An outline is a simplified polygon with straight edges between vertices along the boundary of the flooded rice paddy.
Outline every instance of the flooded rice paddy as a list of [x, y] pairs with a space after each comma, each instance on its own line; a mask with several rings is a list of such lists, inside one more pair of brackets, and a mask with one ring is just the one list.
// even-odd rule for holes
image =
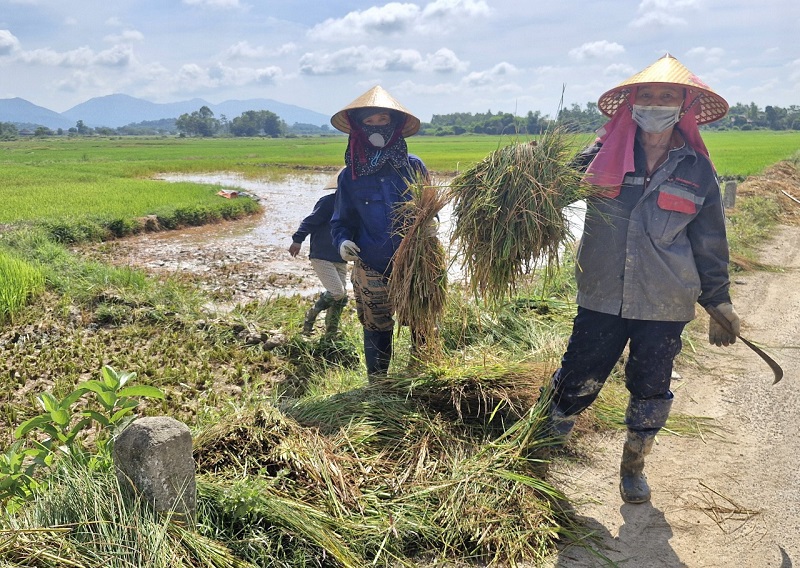
[[[288, 252], [292, 236], [304, 217], [310, 214], [316, 201], [331, 190], [323, 189], [333, 174], [317, 172], [294, 174], [276, 179], [249, 179], [235, 173], [204, 174], [164, 174], [157, 177], [165, 182], [188, 182], [214, 185], [232, 191], [250, 194], [259, 200], [264, 209], [263, 214], [241, 220], [172, 231], [143, 234], [102, 244], [102, 257], [115, 264], [137, 267], [157, 274], [174, 275], [190, 280], [228, 302], [240, 303], [283, 295], [311, 295], [323, 291], [308, 261], [308, 239], [304, 242], [300, 254], [293, 259]], [[439, 233], [443, 243], [449, 243], [450, 215], [447, 207], [441, 214]], [[584, 208], [579, 206], [569, 213], [574, 233], [579, 237]], [[451, 279], [459, 279], [458, 266], [452, 266]]]

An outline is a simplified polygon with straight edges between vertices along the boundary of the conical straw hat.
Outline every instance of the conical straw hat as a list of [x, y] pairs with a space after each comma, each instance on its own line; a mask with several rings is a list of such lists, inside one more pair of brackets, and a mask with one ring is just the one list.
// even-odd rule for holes
[[323, 189], [338, 189], [338, 180], [339, 174], [346, 168], [342, 167], [333, 175], [329, 177], [324, 186]]
[[356, 99], [334, 115], [331, 119], [331, 123], [336, 129], [346, 133], [350, 133], [350, 126], [346, 114], [350, 110], [369, 107], [378, 107], [401, 112], [408, 116], [406, 123], [402, 132], [403, 138], [411, 136], [419, 130], [421, 121], [417, 118], [385, 90], [380, 86], [376, 86], [371, 89]]
[[630, 87], [644, 84], [667, 83], [687, 88], [687, 99], [694, 99], [693, 93], [698, 93], [702, 96], [699, 101], [700, 108], [697, 114], [697, 124], [705, 124], [718, 120], [727, 114], [729, 107], [728, 103], [671, 55], [667, 54], [642, 71], [632, 76], [615, 87], [602, 95], [598, 101], [598, 107], [605, 115], [611, 117], [624, 101], [626, 96], [630, 91]]

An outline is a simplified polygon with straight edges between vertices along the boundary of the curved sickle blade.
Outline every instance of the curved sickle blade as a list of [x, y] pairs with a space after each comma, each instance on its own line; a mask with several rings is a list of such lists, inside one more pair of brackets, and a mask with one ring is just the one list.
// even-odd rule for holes
[[722, 326], [729, 333], [736, 336], [746, 345], [762, 358], [769, 366], [772, 370], [774, 374], [774, 378], [773, 385], [778, 383], [782, 379], [784, 374], [783, 370], [779, 364], [761, 349], [750, 341], [738, 334], [734, 334], [729, 321], [715, 306], [707, 306], [705, 309], [713, 319]]

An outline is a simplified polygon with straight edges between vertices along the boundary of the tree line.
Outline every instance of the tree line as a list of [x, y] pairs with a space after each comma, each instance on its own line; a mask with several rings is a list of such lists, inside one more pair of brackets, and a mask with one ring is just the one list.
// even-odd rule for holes
[[[433, 115], [431, 122], [421, 124], [420, 134], [438, 136], [469, 134], [540, 134], [556, 124], [561, 124], [575, 132], [595, 132], [609, 119], [600, 112], [596, 102], [588, 102], [585, 107], [574, 103], [570, 107], [560, 109], [555, 119], [537, 112], [529, 112], [524, 117], [502, 112], [494, 114], [490, 111], [483, 113], [455, 113], [443, 115]], [[754, 102], [748, 105], [737, 103], [731, 106], [725, 118], [702, 127], [717, 130], [727, 130], [731, 129], [744, 130], [764, 129], [775, 130], [800, 130], [800, 106], [792, 105], [787, 108], [768, 106], [761, 110]]]
[[[290, 127], [274, 112], [263, 110], [250, 110], [229, 121], [223, 114], [218, 119], [206, 105], [196, 111], [180, 115], [177, 119], [164, 119], [157, 121], [148, 121], [116, 128], [101, 127], [90, 128], [80, 120], [65, 133], [61, 128], [55, 131], [42, 126], [34, 126], [35, 130], [24, 132], [36, 136], [67, 135], [153, 135], [175, 134], [192, 137], [253, 136], [271, 137], [312, 136], [338, 134], [327, 125], [295, 124]], [[430, 122], [421, 123], [419, 135], [440, 136], [471, 134], [501, 135], [506, 134], [538, 135], [557, 124], [565, 125], [572, 132], [594, 132], [608, 120], [593, 101], [584, 106], [576, 104], [560, 109], [555, 119], [532, 110], [523, 116], [502, 112], [494, 113], [490, 110], [485, 113], [457, 113], [434, 115]], [[737, 103], [732, 105], [726, 117], [701, 128], [719, 130], [800, 130], [800, 106], [792, 105], [786, 108], [768, 105], [763, 110], [754, 103], [747, 104]], [[0, 140], [15, 139], [21, 134], [16, 124], [4, 121], [0, 126]]]

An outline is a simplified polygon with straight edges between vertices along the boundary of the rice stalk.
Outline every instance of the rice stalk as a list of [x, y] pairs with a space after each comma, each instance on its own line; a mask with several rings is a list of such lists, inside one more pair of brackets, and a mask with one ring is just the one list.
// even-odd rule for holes
[[423, 348], [423, 354], [432, 357], [440, 352], [440, 343], [437, 336], [437, 328], [446, 303], [447, 283], [447, 270], [445, 250], [436, 234], [439, 213], [448, 202], [449, 196], [443, 187], [420, 178], [409, 181], [410, 199], [399, 205], [395, 212], [397, 231], [403, 238], [393, 257], [393, 266], [389, 281], [389, 297], [395, 310], [397, 321], [410, 327], [417, 348]]
[[[338, 565], [347, 568], [359, 568], [366, 563], [345, 541], [340, 534], [348, 525], [344, 517], [334, 517], [311, 502], [279, 493], [268, 479], [251, 476], [227, 482], [219, 478], [210, 478], [199, 481], [198, 488], [206, 514], [217, 518], [216, 527], [234, 527], [238, 541], [254, 539], [265, 549], [256, 554], [260, 556], [283, 539], [297, 540], [296, 547], [306, 546], [316, 548], [317, 552], [335, 559]], [[259, 534], [271, 534], [273, 543], [258, 538]]]
[[536, 400], [541, 386], [552, 373], [551, 364], [528, 363], [522, 364], [495, 363], [479, 365], [463, 364], [455, 367], [427, 365], [424, 371], [411, 376], [395, 375], [385, 385], [386, 391], [405, 392], [408, 398], [416, 400], [433, 411], [443, 413], [461, 422], [478, 422], [488, 424], [496, 418], [516, 420], [525, 415]]
[[567, 515], [564, 505], [568, 501], [561, 491], [536, 476], [524, 453], [534, 446], [545, 421], [544, 405], [535, 405], [526, 416], [510, 427], [502, 436], [466, 455], [455, 456], [445, 473], [425, 484], [418, 484], [402, 498], [404, 503], [413, 503], [418, 509], [428, 511], [427, 523], [442, 528], [432, 549], [441, 559], [454, 557], [484, 564], [514, 566], [521, 561], [541, 561], [552, 552], [554, 541], [564, 535], [576, 540], [581, 531], [576, 522]]
[[538, 141], [515, 143], [498, 149], [470, 168], [457, 176], [451, 183], [453, 206], [453, 231], [451, 241], [456, 257], [460, 258], [472, 291], [476, 296], [485, 298], [488, 304], [496, 304], [515, 292], [522, 278], [539, 266], [553, 267], [558, 265], [560, 245], [570, 236], [564, 208], [590, 194], [592, 189], [582, 182], [580, 172], [570, 164], [573, 154], [571, 138], [563, 127], [555, 127], [542, 135]]

